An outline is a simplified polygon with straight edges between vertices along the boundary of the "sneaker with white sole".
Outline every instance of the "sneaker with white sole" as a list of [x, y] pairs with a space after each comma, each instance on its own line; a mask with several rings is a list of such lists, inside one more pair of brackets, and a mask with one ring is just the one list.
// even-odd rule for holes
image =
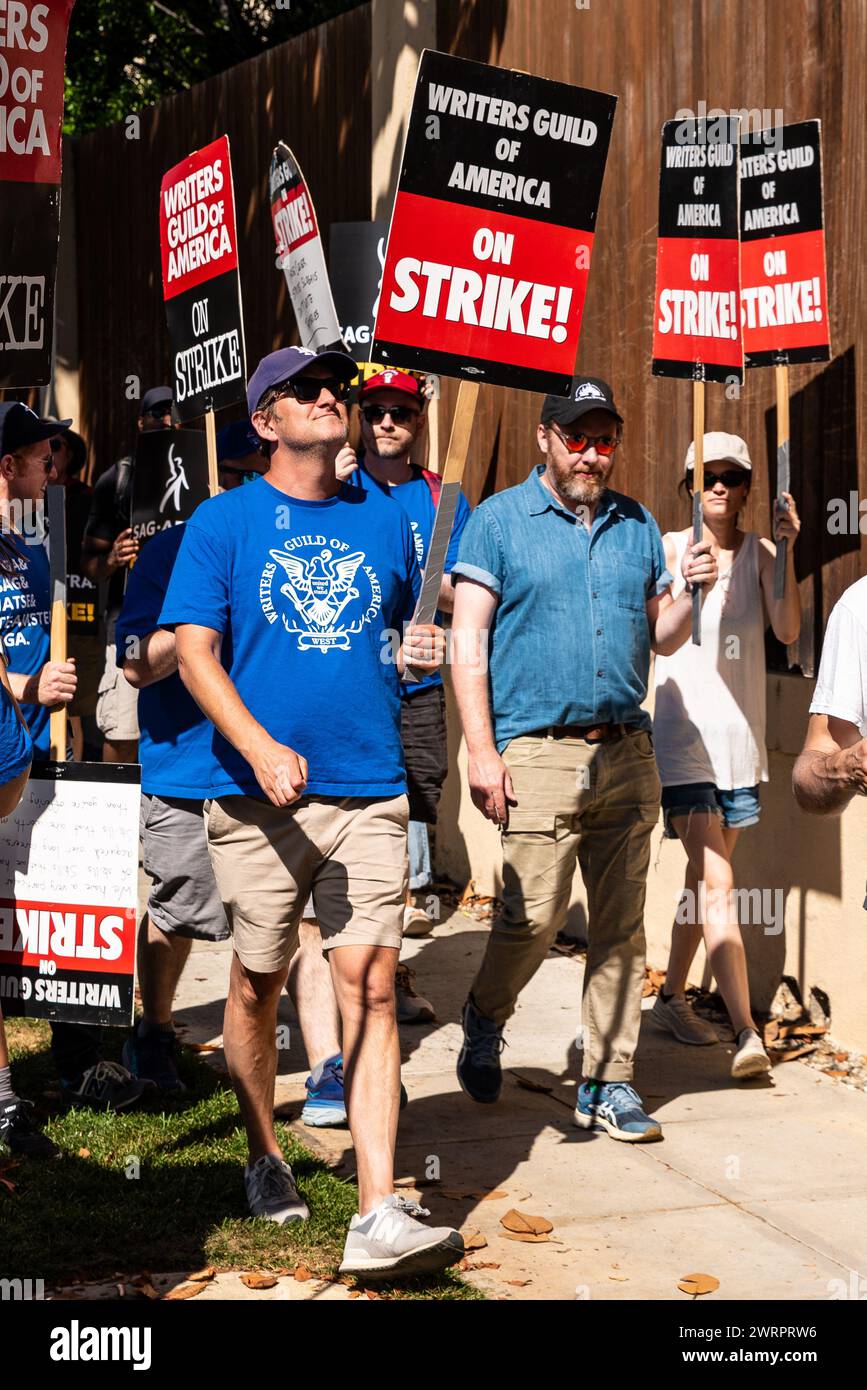
[[731, 1065], [731, 1076], [735, 1079], [745, 1079], [769, 1074], [771, 1067], [771, 1063], [760, 1037], [754, 1029], [745, 1028], [737, 1035], [737, 1049]]
[[719, 1042], [719, 1038], [712, 1025], [700, 1018], [682, 993], [671, 995], [665, 1000], [660, 992], [656, 999], [650, 1016], [656, 1024], [676, 1038], [681, 1043], [699, 1046], [714, 1044]]
[[650, 1142], [662, 1139], [661, 1126], [643, 1111], [641, 1099], [630, 1084], [623, 1082], [584, 1082], [579, 1087], [574, 1122], [579, 1128], [590, 1129], [601, 1125], [613, 1139], [629, 1142]]
[[426, 1228], [416, 1217], [429, 1215], [429, 1211], [416, 1202], [401, 1196], [391, 1195], [363, 1219], [357, 1214], [352, 1217], [346, 1239], [340, 1273], [382, 1278], [398, 1275], [410, 1277], [439, 1272], [462, 1259], [465, 1253], [463, 1238], [457, 1230], [446, 1227]]
[[248, 1163], [245, 1169], [245, 1185], [249, 1208], [253, 1216], [263, 1217], [277, 1224], [286, 1225], [294, 1221], [305, 1220], [309, 1218], [309, 1210], [298, 1192], [290, 1166], [279, 1155], [267, 1154], [258, 1159], [252, 1166]]
[[395, 983], [396, 1011], [398, 1024], [417, 1023], [426, 1023], [435, 1021], [435, 1011], [433, 1005], [414, 991], [415, 973], [404, 963], [399, 963], [396, 968]]
[[402, 933], [404, 937], [413, 938], [419, 938], [429, 936], [433, 931], [435, 923], [425, 910], [412, 903], [405, 906], [404, 912]]

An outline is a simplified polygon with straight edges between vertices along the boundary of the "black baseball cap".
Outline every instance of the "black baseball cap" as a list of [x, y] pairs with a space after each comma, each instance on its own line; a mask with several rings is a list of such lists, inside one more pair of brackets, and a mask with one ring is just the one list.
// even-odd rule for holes
[[171, 387], [165, 386], [158, 386], [148, 389], [141, 398], [139, 416], [143, 417], [156, 407], [164, 405], [170, 408], [173, 403], [173, 392]]
[[216, 434], [216, 442], [218, 463], [234, 461], [259, 452], [260, 440], [255, 433], [249, 420], [239, 420], [222, 427]]
[[282, 384], [312, 366], [322, 366], [333, 372], [335, 376], [349, 385], [358, 374], [358, 365], [352, 357], [342, 351], [334, 350], [317, 353], [298, 347], [290, 347], [277, 350], [265, 356], [259, 363], [249, 381], [247, 389], [247, 400], [249, 412], [252, 416], [266, 392], [272, 387]]
[[604, 410], [610, 413], [622, 424], [623, 419], [616, 406], [610, 385], [602, 379], [583, 377], [574, 377], [569, 395], [565, 397], [549, 395], [545, 398], [540, 416], [542, 424], [556, 423], [566, 426], [573, 424], [582, 416], [594, 410]]
[[41, 419], [27, 406], [20, 402], [2, 402], [0, 406], [0, 457], [32, 444], [46, 440], [71, 426], [71, 419], [61, 421]]

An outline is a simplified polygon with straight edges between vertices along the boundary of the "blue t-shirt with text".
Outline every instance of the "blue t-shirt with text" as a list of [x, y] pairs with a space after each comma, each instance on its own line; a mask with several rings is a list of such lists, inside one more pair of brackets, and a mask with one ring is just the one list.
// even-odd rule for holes
[[[142, 791], [153, 796], [199, 800], [208, 796], [213, 778], [214, 765], [212, 750], [213, 727], [185, 687], [179, 675], [175, 673], [140, 689], [138, 699], [139, 755], [142, 771]], [[115, 628], [117, 668], [122, 668], [130, 638], [142, 639], [159, 627], [159, 618], [184, 531], [184, 523], [161, 530], [143, 547], [129, 575], [123, 605]]]
[[[7, 655], [9, 672], [36, 675], [50, 658], [50, 587], [48, 554], [44, 542], [30, 543], [15, 533], [9, 536], [16, 553], [10, 555], [10, 562], [16, 569], [16, 577], [0, 576], [0, 630]], [[50, 749], [50, 716], [47, 706], [21, 702], [20, 707], [32, 738], [34, 758], [40, 761], [48, 761]]]
[[27, 768], [32, 760], [33, 752], [31, 736], [19, 718], [13, 698], [4, 684], [0, 680], [0, 785], [4, 785], [12, 780]]
[[[382, 483], [372, 477], [363, 465], [363, 455], [359, 454], [357, 471], [350, 476], [349, 483], [370, 489], [374, 487], [399, 502], [410, 520], [419, 568], [423, 570], [426, 563], [428, 549], [436, 517], [436, 507], [431, 489], [420, 466], [411, 465], [412, 477], [404, 483], [392, 485]], [[462, 491], [459, 495], [443, 572], [450, 573], [457, 562], [461, 537], [471, 514], [468, 503]], [[402, 685], [402, 693], [406, 696], [443, 683], [440, 672], [436, 671], [424, 677], [417, 683]], [[438, 611], [436, 622], [442, 627], [442, 615]]]
[[[187, 524], [160, 618], [161, 625], [196, 624], [222, 633], [221, 660], [247, 709], [275, 740], [308, 759], [307, 794], [323, 797], [389, 798], [406, 792], [406, 784], [399, 728], [400, 695], [395, 656], [404, 624], [411, 618], [421, 581], [409, 522], [404, 512], [379, 493], [343, 485], [333, 498], [310, 502], [286, 495], [263, 478], [204, 502]], [[264, 795], [248, 762], [215, 730], [212, 742], [216, 765], [211, 795]]]

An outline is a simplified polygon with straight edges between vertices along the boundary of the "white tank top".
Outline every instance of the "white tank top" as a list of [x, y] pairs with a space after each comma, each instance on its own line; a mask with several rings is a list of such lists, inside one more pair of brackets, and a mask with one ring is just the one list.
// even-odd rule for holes
[[[655, 699], [653, 738], [662, 786], [712, 781], [721, 791], [750, 786], [768, 780], [766, 741], [766, 669], [764, 643], [766, 621], [759, 579], [759, 550], [757, 534], [747, 532], [731, 569], [718, 580], [703, 604], [700, 647], [688, 640], [671, 656], [656, 655], [654, 674]], [[667, 535], [677, 552], [673, 593], [676, 598], [685, 588], [680, 566], [691, 531]]]

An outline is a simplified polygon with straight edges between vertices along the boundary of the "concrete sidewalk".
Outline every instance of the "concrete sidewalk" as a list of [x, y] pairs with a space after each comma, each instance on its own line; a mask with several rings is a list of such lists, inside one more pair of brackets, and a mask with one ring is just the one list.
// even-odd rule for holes
[[[525, 992], [506, 1034], [504, 1095], [496, 1106], [477, 1106], [460, 1092], [455, 1075], [461, 1006], [488, 929], [455, 911], [426, 940], [407, 942], [402, 956], [417, 972], [416, 989], [436, 1005], [439, 1023], [401, 1029], [403, 1079], [411, 1100], [399, 1123], [397, 1173], [401, 1189], [424, 1200], [433, 1221], [480, 1232], [488, 1243], [468, 1257], [478, 1267], [465, 1275], [491, 1296], [519, 1299], [686, 1299], [676, 1286], [685, 1274], [705, 1272], [721, 1282], [710, 1298], [779, 1300], [853, 1297], [867, 1271], [867, 1195], [863, 1173], [867, 1146], [867, 1096], [792, 1061], [776, 1068], [773, 1082], [733, 1083], [728, 1074], [733, 1047], [685, 1048], [659, 1032], [645, 1015], [635, 1084], [647, 1107], [664, 1125], [663, 1142], [635, 1146], [576, 1129], [572, 1120], [578, 1062], [575, 1045], [583, 967], [578, 959], [551, 954]], [[231, 947], [195, 945], [181, 986], [175, 1015], [185, 1041], [219, 1042]], [[291, 1047], [280, 1054], [277, 1104], [304, 1144], [350, 1176], [354, 1170], [348, 1131], [309, 1130], [298, 1121], [307, 1067], [289, 998], [281, 1005], [281, 1019], [291, 1025]], [[529, 1244], [508, 1239], [499, 1219], [511, 1208], [550, 1220], [554, 1228], [548, 1242]], [[202, 1056], [224, 1067], [221, 1050]]]

